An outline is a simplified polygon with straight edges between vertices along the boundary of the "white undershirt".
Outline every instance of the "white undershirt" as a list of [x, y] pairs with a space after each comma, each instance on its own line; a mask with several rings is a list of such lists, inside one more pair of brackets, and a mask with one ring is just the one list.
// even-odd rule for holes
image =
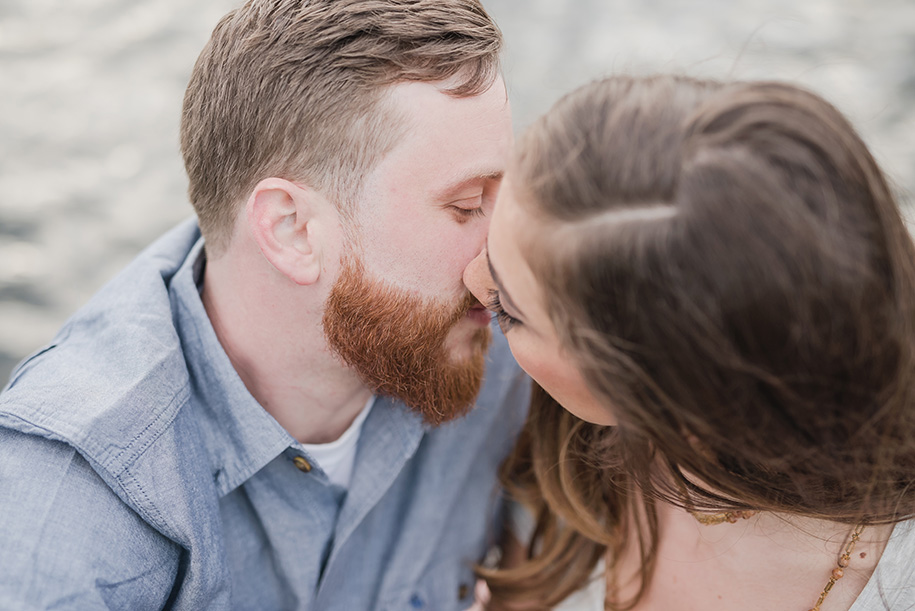
[[358, 442], [363, 425], [374, 403], [375, 397], [374, 395], [369, 398], [362, 410], [349, 427], [337, 440], [322, 444], [302, 444], [303, 448], [316, 462], [327, 475], [331, 483], [347, 488], [351, 482]]

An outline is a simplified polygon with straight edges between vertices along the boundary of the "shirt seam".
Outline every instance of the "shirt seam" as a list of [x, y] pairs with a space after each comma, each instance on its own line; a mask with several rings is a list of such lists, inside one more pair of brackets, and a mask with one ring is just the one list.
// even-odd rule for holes
[[[44, 426], [36, 424], [17, 414], [6, 412], [5, 415], [29, 426], [37, 432], [41, 431], [48, 434], [43, 438], [64, 443], [77, 453], [82, 455], [101, 479], [106, 482], [108, 481], [99, 470], [103, 471], [110, 477], [110, 481], [117, 482], [118, 486], [129, 501], [128, 506], [139, 514], [145, 522], [153, 526], [160, 532], [164, 534], [168, 527], [167, 521], [162, 518], [162, 514], [156, 506], [151, 502], [136, 477], [127, 472], [129, 465], [125, 467], [116, 473], [103, 463], [99, 462], [88, 452], [86, 447], [79, 445], [69, 438], [60, 435], [55, 431]], [[127, 483], [123, 481], [125, 474], [131, 479], [142, 494], [144, 502], [138, 502], [137, 496], [130, 490]], [[36, 433], [24, 433], [32, 435]], [[108, 487], [112, 487], [109, 482]]]
[[[128, 470], [144, 453], [156, 441], [169, 429], [180, 411], [180, 407], [187, 403], [189, 382], [185, 383], [175, 394], [175, 395], [153, 420], [146, 425], [111, 461], [113, 467], [120, 461], [122, 456], [131, 450], [132, 446], [143, 437], [148, 437], [147, 441], [137, 448], [134, 454], [128, 458], [118, 470], [112, 473], [116, 477]], [[160, 423], [157, 431], [147, 435], [147, 431]], [[174, 405], [181, 401], [181, 406], [176, 409], [172, 409]]]

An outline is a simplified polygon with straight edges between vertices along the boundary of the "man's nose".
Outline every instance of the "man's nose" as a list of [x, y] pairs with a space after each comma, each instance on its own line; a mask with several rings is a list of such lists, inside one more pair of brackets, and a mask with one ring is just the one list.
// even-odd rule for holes
[[491, 221], [492, 211], [488, 211], [488, 213], [483, 217], [479, 219], [479, 224], [476, 229], [476, 238], [477, 242], [476, 247], [477, 252], [482, 254], [486, 247], [489, 230]]

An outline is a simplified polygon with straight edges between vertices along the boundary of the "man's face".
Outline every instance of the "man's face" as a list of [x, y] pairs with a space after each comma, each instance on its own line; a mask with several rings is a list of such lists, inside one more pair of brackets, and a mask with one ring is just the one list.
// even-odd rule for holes
[[481, 249], [506, 159], [512, 143], [511, 116], [503, 82], [500, 78], [482, 95], [465, 98], [448, 96], [436, 84], [408, 83], [393, 86], [390, 100], [405, 120], [404, 135], [366, 178], [357, 209], [357, 244], [348, 250], [325, 310], [324, 326], [329, 345], [376, 391], [398, 397], [435, 425], [460, 415], [472, 404], [481, 383], [486, 345], [489, 340], [489, 316], [462, 284], [463, 270]]

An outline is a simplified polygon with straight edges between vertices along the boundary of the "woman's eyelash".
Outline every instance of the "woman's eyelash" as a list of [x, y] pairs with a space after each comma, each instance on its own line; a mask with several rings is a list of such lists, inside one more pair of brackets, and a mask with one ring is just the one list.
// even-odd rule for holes
[[507, 332], [515, 325], [521, 322], [507, 313], [502, 306], [498, 290], [490, 289], [487, 307], [496, 314], [497, 320], [503, 332]]

